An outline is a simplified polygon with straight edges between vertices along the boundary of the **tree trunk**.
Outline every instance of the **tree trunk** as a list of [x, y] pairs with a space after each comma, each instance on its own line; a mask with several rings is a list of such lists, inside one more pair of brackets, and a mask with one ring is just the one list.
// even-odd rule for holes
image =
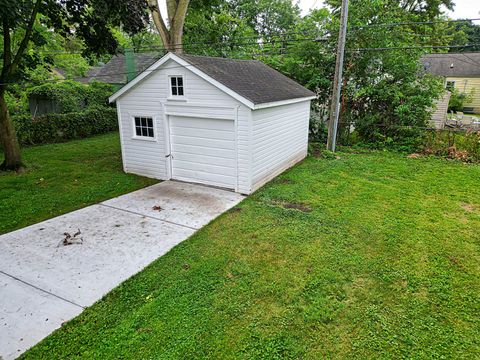
[[0, 166], [0, 170], [10, 170], [19, 171], [24, 168], [21, 158], [20, 148], [10, 116], [5, 99], [5, 90], [0, 89], [0, 140], [4, 155], [4, 161]]
[[158, 0], [146, 0], [156, 27], [161, 37], [163, 45], [166, 51], [182, 54], [183, 52], [183, 28], [188, 7], [190, 0], [167, 0], [167, 16], [169, 28], [168, 28], [163, 20], [162, 15], [158, 6]]

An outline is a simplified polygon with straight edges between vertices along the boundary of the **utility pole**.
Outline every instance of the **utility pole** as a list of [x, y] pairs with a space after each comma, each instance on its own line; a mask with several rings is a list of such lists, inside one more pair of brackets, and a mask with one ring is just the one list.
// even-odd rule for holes
[[342, 0], [341, 16], [337, 50], [335, 73], [333, 87], [333, 91], [330, 115], [328, 131], [327, 149], [334, 152], [336, 148], [337, 135], [339, 118], [341, 90], [343, 70], [344, 56], [347, 29], [348, 9], [348, 0]]

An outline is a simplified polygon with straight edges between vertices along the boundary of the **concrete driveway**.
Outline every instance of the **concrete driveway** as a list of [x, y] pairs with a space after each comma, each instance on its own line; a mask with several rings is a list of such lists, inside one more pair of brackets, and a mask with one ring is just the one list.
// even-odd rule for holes
[[243, 196], [229, 191], [179, 182], [166, 181], [149, 187], [0, 236], [0, 359], [13, 359], [81, 312], [123, 281], [135, 274], [216, 217], [241, 201]]

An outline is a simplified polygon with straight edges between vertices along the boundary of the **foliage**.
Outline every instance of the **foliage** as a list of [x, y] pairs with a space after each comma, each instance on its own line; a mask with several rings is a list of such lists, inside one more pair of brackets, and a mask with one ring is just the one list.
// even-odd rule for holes
[[37, 117], [33, 117], [30, 115], [14, 116], [13, 120], [19, 141], [22, 145], [28, 145], [49, 143], [66, 141], [66, 140], [83, 138], [116, 130], [118, 125], [116, 110], [113, 108], [103, 106], [93, 105], [82, 111], [59, 114], [49, 114]]
[[[480, 167], [432, 158], [409, 159], [405, 155], [381, 151], [365, 151], [361, 154], [342, 152], [319, 158], [310, 157], [249, 197], [235, 208], [215, 220], [124, 283], [20, 357], [24, 359], [60, 358], [187, 359], [213, 358], [218, 359], [380, 359], [476, 358], [480, 357], [478, 315], [480, 292], [478, 257], [480, 218]], [[305, 210], [288, 209], [292, 204]]]
[[112, 85], [99, 82], [93, 82], [88, 85], [73, 81], [63, 81], [61, 82], [52, 82], [37, 86], [32, 88], [27, 91], [27, 96], [48, 99], [56, 102], [59, 106], [61, 113], [77, 112], [83, 109], [87, 106], [108, 106], [108, 97], [112, 94], [114, 90]]
[[464, 92], [460, 92], [458, 89], [454, 89], [451, 91], [451, 95], [448, 106], [448, 111], [460, 112], [463, 111], [464, 105], [470, 103], [473, 99], [473, 92], [472, 92], [468, 94]]
[[463, 22], [458, 22], [452, 25], [450, 30], [452, 34], [453, 38], [450, 45], [472, 45], [465, 48], [458, 48], [449, 50], [452, 52], [476, 52], [480, 51], [480, 25], [476, 25], [471, 21], [467, 21]]
[[65, 143], [28, 147], [23, 150], [24, 159], [29, 169], [23, 174], [9, 173], [0, 173], [0, 234], [8, 232], [26, 226], [117, 196], [133, 191], [156, 182], [155, 180], [124, 173], [122, 168], [119, 137], [117, 132], [75, 141], [70, 141]]
[[461, 132], [452, 130], [443, 130], [441, 131], [430, 131], [427, 136], [423, 151], [426, 154], [433, 154], [433, 155], [456, 159], [466, 162], [480, 162], [480, 131], [469, 130], [465, 132]]

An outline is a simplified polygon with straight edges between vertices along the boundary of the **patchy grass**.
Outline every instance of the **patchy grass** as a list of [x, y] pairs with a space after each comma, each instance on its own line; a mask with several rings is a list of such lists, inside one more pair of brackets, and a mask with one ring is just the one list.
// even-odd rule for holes
[[149, 179], [123, 173], [121, 161], [119, 138], [117, 132], [105, 135], [64, 143], [30, 147], [23, 149], [23, 157], [28, 167], [27, 173], [18, 174], [11, 172], [0, 172], [0, 234], [56, 216], [100, 201], [138, 189], [156, 182], [156, 180]]
[[403, 155], [381, 152], [352, 153], [340, 153], [339, 158], [310, 158], [278, 178], [233, 209], [226, 213], [120, 286], [25, 354], [26, 359], [59, 358], [146, 359], [236, 358], [301, 359], [336, 358], [480, 358], [480, 352], [480, 209], [480, 167], [428, 158], [410, 159]]

